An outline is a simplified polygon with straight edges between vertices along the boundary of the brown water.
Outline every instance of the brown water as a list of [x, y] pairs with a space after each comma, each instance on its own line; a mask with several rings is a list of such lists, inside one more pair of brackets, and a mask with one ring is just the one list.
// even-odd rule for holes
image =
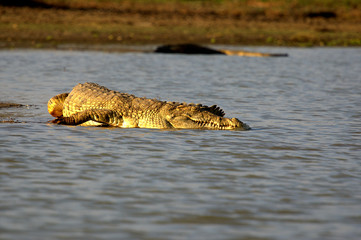
[[[361, 48], [256, 48], [251, 50], [270, 52], [288, 52], [289, 58], [248, 58], [220, 56], [195, 56], [128, 53], [115, 53], [64, 51], [0, 51], [0, 101], [21, 103], [28, 106], [20, 108], [0, 109], [0, 120], [15, 119], [21, 123], [0, 123], [0, 239], [249, 239], [349, 239], [361, 239], [361, 122]], [[153, 97], [166, 100], [220, 105], [229, 117], [237, 117], [254, 127], [252, 131], [161, 130], [102, 128], [60, 126], [45, 123], [52, 118], [46, 111], [47, 100], [55, 94], [68, 91], [78, 83], [87, 81], [96, 82], [107, 87], [141, 96]]]

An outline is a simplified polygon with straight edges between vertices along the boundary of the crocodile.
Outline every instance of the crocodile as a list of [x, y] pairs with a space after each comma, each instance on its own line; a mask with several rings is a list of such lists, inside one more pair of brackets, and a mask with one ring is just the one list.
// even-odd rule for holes
[[210, 48], [199, 45], [193, 44], [168, 44], [170, 45], [165, 45], [159, 46], [156, 48], [154, 52], [159, 53], [172, 53], [191, 54], [213, 54], [226, 55], [224, 52], [220, 51]]
[[167, 45], [162, 45], [157, 47], [154, 51], [155, 53], [178, 54], [197, 54], [220, 55], [237, 56], [256, 57], [286, 57], [289, 55], [286, 53], [270, 53], [252, 52], [240, 50], [235, 50], [221, 49], [219, 50], [199, 45], [195, 44], [169, 44]]
[[210, 107], [200, 104], [191, 104], [174, 102], [162, 101], [156, 99], [142, 98], [129, 94], [111, 90], [95, 83], [80, 83], [74, 87], [70, 93], [65, 93], [59, 94], [50, 99], [48, 103], [48, 111], [55, 119], [50, 122], [57, 124], [91, 126], [111, 126], [125, 128], [134, 128], [181, 129], [203, 129], [226, 130], [238, 129], [241, 130], [249, 130], [250, 127], [236, 118], [226, 118], [223, 110], [215, 105]]

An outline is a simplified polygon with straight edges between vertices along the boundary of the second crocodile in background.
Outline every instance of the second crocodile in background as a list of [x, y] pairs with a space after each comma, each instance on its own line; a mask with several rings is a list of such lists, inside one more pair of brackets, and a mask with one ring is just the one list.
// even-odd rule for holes
[[76, 85], [70, 93], [63, 93], [55, 96], [48, 101], [48, 110], [50, 114], [56, 118], [52, 122], [57, 124], [94, 126], [112, 126], [126, 128], [146, 128], [169, 129], [175, 128], [182, 129], [203, 129], [226, 130], [238, 129], [239, 130], [249, 130], [250, 127], [236, 118], [225, 118], [223, 110], [215, 105], [210, 107], [199, 104], [191, 104], [161, 101], [156, 99], [140, 98], [130, 94], [110, 90], [95, 83], [86, 83]]

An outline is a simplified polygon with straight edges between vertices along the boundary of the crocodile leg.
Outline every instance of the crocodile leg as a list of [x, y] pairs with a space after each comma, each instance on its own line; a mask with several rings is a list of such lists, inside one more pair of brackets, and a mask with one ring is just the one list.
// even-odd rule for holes
[[73, 125], [79, 125], [85, 123], [89, 121], [93, 121], [98, 123], [102, 123], [110, 126], [114, 126], [121, 127], [123, 124], [123, 118], [116, 112], [111, 110], [103, 109], [89, 109], [81, 112], [78, 112], [68, 117], [65, 117], [61, 116], [51, 121], [51, 122], [56, 124]]

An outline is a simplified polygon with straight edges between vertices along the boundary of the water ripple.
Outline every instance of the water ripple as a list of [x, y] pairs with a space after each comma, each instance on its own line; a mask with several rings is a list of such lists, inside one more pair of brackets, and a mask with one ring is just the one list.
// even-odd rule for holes
[[[360, 185], [360, 140], [361, 92], [359, 66], [360, 49], [344, 48], [280, 49], [256, 48], [260, 51], [289, 52], [290, 58], [253, 58], [168, 55], [154, 54], [113, 54], [96, 52], [32, 51], [0, 51], [1, 101], [15, 102], [35, 107], [1, 110], [0, 117], [17, 118], [21, 123], [0, 123], [0, 225], [1, 239], [266, 239], [356, 239], [361, 233], [359, 229], [361, 196]], [[93, 81], [124, 92], [167, 100], [194, 102], [221, 106], [229, 116], [239, 118], [252, 126], [252, 131], [221, 131], [129, 129], [58, 126], [45, 123], [52, 118], [46, 111], [46, 101], [55, 94], [69, 91], [76, 83], [85, 81]]]

